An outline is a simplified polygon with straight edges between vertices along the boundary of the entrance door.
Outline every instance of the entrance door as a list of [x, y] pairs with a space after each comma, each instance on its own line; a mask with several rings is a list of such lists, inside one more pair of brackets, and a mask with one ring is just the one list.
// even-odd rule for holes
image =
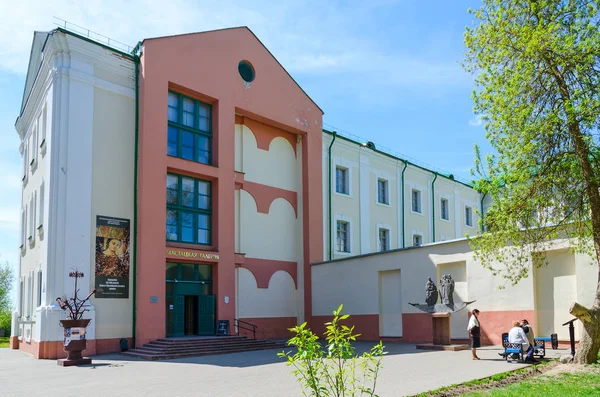
[[197, 323], [198, 335], [215, 335], [215, 295], [198, 295], [198, 321]]
[[175, 313], [174, 317], [175, 321], [175, 327], [174, 325], [173, 335], [176, 336], [184, 335], [185, 315], [184, 317], [185, 309], [185, 295], [175, 295]]
[[380, 336], [395, 337], [402, 337], [402, 307], [401, 284], [401, 275], [400, 270], [392, 270], [379, 272], [379, 332]]
[[215, 308], [216, 300], [212, 292], [212, 266], [202, 264], [185, 264], [167, 263], [166, 276], [166, 292], [165, 296], [166, 312], [166, 335], [170, 337], [178, 337], [192, 335], [215, 335]]
[[185, 298], [185, 303], [184, 326], [184, 335], [198, 335], [198, 323], [197, 319], [198, 307], [198, 296], [194, 296], [186, 295]]

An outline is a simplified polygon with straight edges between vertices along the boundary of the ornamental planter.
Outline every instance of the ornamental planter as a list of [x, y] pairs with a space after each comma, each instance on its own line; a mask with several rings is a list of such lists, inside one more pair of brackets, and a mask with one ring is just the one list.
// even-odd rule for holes
[[89, 293], [85, 299], [78, 299], [78, 293], [79, 291], [77, 287], [78, 278], [84, 277], [84, 273], [76, 271], [68, 273], [70, 278], [75, 278], [74, 294], [73, 298], [60, 297], [55, 299], [61, 309], [66, 311], [68, 315], [68, 319], [60, 320], [60, 324], [64, 329], [64, 351], [67, 352], [67, 359], [58, 359], [57, 364], [61, 366], [69, 366], [85, 364], [91, 364], [91, 359], [82, 357], [82, 352], [86, 347], [86, 328], [91, 320], [82, 318], [84, 314], [87, 310], [84, 305], [96, 291], [95, 289]]
[[64, 351], [67, 352], [67, 359], [58, 359], [58, 365], [65, 366], [69, 366], [87, 364], [91, 364], [91, 359], [82, 357], [82, 353], [86, 346], [86, 328], [91, 320], [89, 319], [82, 319], [78, 320], [61, 320], [60, 324], [64, 329]]

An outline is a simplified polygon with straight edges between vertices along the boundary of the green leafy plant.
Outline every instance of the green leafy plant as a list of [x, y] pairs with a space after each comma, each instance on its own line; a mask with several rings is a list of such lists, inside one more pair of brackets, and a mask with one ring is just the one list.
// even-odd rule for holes
[[305, 396], [318, 397], [349, 397], [364, 396], [377, 397], [375, 390], [379, 372], [382, 367], [382, 359], [385, 354], [384, 347], [381, 341], [366, 352], [361, 355], [357, 354], [352, 343], [361, 334], [354, 334], [354, 326], [350, 327], [341, 323], [351, 317], [347, 314], [341, 314], [344, 305], [340, 305], [337, 310], [333, 311], [333, 318], [331, 322], [325, 323], [325, 344], [321, 343], [318, 336], [308, 329], [307, 322], [289, 329], [296, 335], [289, 340], [287, 344], [295, 348], [295, 352], [290, 351], [278, 353], [278, 357], [287, 358], [287, 364], [294, 367], [293, 373], [299, 381]]
[[6, 308], [7, 309], [0, 309], [0, 329], [4, 329], [5, 333], [10, 334], [11, 328], [12, 313], [10, 309]]
[[[483, 157], [476, 147], [473, 175], [477, 180], [474, 187], [493, 202], [480, 217], [480, 235], [469, 240], [477, 260], [494, 274], [503, 277], [512, 284], [516, 284], [540, 267], [549, 264], [548, 253], [567, 241], [574, 254], [588, 254], [590, 263], [598, 266], [600, 255], [600, 142], [597, 135], [600, 124], [600, 29], [600, 3], [596, 0], [481, 0], [479, 9], [471, 11], [476, 21], [465, 31], [465, 69], [475, 75], [474, 110], [483, 120], [487, 139], [495, 153]], [[588, 308], [574, 301], [568, 312], [582, 321], [579, 346], [573, 361], [579, 364], [590, 364], [596, 361], [600, 346], [600, 272], [597, 272], [596, 289], [586, 288], [586, 301], [593, 304]]]

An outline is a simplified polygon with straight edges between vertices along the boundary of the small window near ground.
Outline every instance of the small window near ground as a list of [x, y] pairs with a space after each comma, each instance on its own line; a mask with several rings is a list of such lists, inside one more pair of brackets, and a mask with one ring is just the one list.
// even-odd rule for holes
[[379, 251], [386, 251], [390, 249], [389, 244], [389, 229], [385, 229], [381, 228], [383, 229], [379, 229]]
[[337, 224], [337, 252], [350, 252], [349, 235], [349, 226], [348, 222], [338, 221]]
[[37, 273], [37, 307], [41, 306], [42, 302], [42, 272], [40, 269]]
[[414, 235], [413, 236], [413, 246], [421, 246], [422, 244], [422, 236], [417, 234], [416, 234]]

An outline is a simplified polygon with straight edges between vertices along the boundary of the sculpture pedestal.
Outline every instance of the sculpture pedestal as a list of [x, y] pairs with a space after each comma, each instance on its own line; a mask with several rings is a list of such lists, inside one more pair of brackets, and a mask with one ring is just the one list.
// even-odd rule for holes
[[433, 333], [433, 345], [451, 345], [450, 328], [450, 313], [432, 313]]
[[450, 323], [450, 312], [445, 312], [441, 313], [432, 313], [433, 337], [433, 344], [417, 344], [416, 349], [435, 350], [449, 350], [454, 351], [465, 350], [470, 347], [467, 345], [456, 345], [451, 344]]

